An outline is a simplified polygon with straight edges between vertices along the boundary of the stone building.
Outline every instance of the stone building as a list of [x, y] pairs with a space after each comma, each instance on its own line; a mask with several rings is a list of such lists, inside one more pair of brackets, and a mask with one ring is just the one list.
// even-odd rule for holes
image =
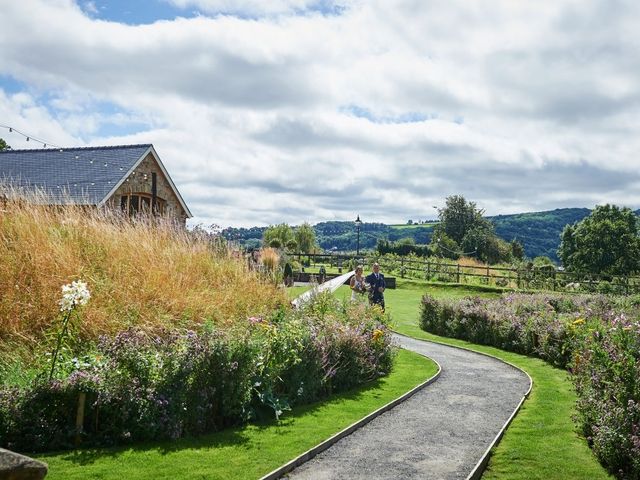
[[151, 143], [137, 145], [50, 149], [8, 150], [0, 152], [0, 181], [24, 192], [39, 191], [46, 202], [57, 205], [74, 204], [100, 207], [104, 206], [120, 209], [132, 216], [140, 212], [169, 216], [184, 224], [192, 215]]

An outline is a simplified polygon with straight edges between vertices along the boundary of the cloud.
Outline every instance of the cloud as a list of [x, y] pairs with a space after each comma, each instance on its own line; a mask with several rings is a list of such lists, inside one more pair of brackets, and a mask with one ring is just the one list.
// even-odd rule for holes
[[[640, 5], [629, 1], [563, 1], [529, 3], [494, 0], [480, 4], [457, 0], [447, 3], [419, 0], [326, 1], [282, 0], [272, 2], [211, 0], [170, 0], [171, 5], [201, 15], [134, 26], [89, 17], [87, 2], [32, 0], [6, 3], [0, 39], [0, 121], [58, 144], [153, 143], [197, 218], [220, 226], [349, 219], [359, 213], [369, 221], [393, 221], [433, 217], [432, 205], [442, 205], [445, 195], [462, 193], [492, 214], [570, 206], [588, 206], [612, 200], [639, 208], [637, 171], [640, 55], [634, 20], [640, 19]], [[6, 138], [15, 147], [24, 146], [18, 138]]]

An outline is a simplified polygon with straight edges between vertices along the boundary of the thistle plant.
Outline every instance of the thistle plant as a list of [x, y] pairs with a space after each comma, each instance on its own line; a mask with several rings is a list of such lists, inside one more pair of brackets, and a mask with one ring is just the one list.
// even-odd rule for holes
[[56, 346], [52, 354], [52, 361], [49, 380], [52, 380], [58, 355], [62, 344], [63, 339], [67, 333], [69, 321], [73, 313], [79, 307], [87, 304], [90, 298], [90, 293], [86, 283], [79, 280], [62, 286], [62, 297], [59, 302], [60, 310], [63, 314], [62, 325], [57, 337]]

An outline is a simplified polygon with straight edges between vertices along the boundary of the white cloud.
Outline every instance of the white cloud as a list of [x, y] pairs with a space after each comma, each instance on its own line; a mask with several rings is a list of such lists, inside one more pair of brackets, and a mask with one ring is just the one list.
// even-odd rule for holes
[[[30, 2], [6, 2], [0, 40], [0, 73], [29, 85], [21, 94], [0, 93], [0, 120], [58, 143], [154, 143], [195, 215], [209, 223], [238, 224], [315, 221], [338, 218], [351, 219], [357, 212], [369, 220], [394, 221], [433, 216], [431, 206], [441, 204], [445, 195], [464, 193], [492, 214], [570, 206], [587, 206], [617, 199], [632, 206], [640, 206], [636, 157], [640, 144], [637, 122], [640, 106], [638, 35], [632, 27], [640, 16], [636, 3], [568, 0], [557, 2], [515, 3], [508, 0], [436, 2], [413, 0], [352, 2], [338, 15], [321, 14], [338, 3], [298, 0], [269, 2], [210, 0], [171, 0], [180, 7], [239, 14], [196, 17], [136, 26], [91, 19], [71, 0], [34, 0]], [[125, 135], [104, 135], [104, 125], [147, 125]]]

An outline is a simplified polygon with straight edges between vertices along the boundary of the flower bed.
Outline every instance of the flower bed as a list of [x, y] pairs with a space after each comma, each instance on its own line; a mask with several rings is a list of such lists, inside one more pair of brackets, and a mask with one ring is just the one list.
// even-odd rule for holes
[[577, 420], [587, 440], [603, 465], [620, 478], [640, 479], [640, 322], [640, 311], [636, 299], [619, 299], [603, 296], [513, 295], [487, 300], [472, 298], [455, 301], [439, 301], [429, 296], [423, 296], [420, 323], [421, 328], [435, 334], [462, 339], [528, 355], [535, 355], [557, 366], [569, 368], [578, 395]]
[[313, 401], [334, 392], [341, 391], [388, 373], [392, 364], [391, 337], [383, 316], [378, 310], [360, 305], [341, 305], [331, 297], [322, 295], [300, 311], [278, 310], [269, 317], [253, 317], [226, 330], [204, 327], [198, 331], [164, 331], [154, 334], [133, 328], [112, 337], [103, 337], [79, 358], [65, 359], [51, 382], [43, 374], [27, 386], [0, 389], [0, 446], [21, 451], [42, 451], [73, 447], [78, 433], [75, 424], [79, 394], [85, 393], [86, 403], [81, 436], [83, 446], [111, 445], [150, 439], [171, 439], [213, 431], [254, 418], [280, 416], [291, 405]]

